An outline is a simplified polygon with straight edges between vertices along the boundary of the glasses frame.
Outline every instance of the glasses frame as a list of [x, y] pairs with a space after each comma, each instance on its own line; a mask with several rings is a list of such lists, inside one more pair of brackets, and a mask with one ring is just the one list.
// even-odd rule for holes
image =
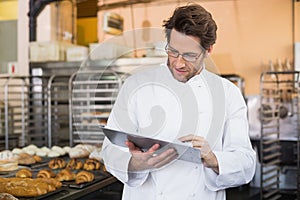
[[[190, 53], [181, 53], [177, 50], [172, 47], [168, 44], [165, 46], [165, 50], [167, 54], [167, 55], [172, 57], [177, 58], [181, 55], [182, 58], [187, 62], [191, 62], [191, 63], [195, 62], [199, 59], [201, 55], [203, 55], [206, 50], [200, 45], [201, 51], [202, 49], [201, 53], [198, 54], [200, 55], [195, 56], [193, 60], [186, 59], [186, 55]], [[177, 55], [178, 56], [171, 55], [167, 52], [170, 52], [169, 48], [171, 48], [175, 51], [172, 51], [172, 53], [176, 53]]]

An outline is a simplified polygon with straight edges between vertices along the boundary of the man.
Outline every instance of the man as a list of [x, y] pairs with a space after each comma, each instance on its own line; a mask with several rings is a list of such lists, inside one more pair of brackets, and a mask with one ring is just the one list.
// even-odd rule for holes
[[102, 156], [108, 170], [115, 176], [124, 183], [123, 199], [134, 200], [142, 200], [164, 199], [171, 200], [202, 199], [226, 199], [225, 189], [247, 183], [252, 179], [255, 171], [255, 153], [252, 149], [248, 134], [248, 126], [245, 103], [239, 89], [231, 82], [209, 72], [204, 67], [204, 60], [212, 50], [213, 45], [216, 40], [216, 33], [217, 27], [210, 13], [198, 4], [189, 4], [189, 5], [177, 8], [170, 19], [163, 22], [168, 43], [166, 49], [168, 56], [167, 62], [160, 67], [135, 74], [127, 79], [120, 92], [108, 121], [108, 128], [120, 130], [172, 142], [178, 140], [202, 151], [198, 156], [202, 158], [202, 163], [196, 163], [181, 160], [176, 149], [170, 148], [160, 153], [155, 153], [159, 148], [158, 144], [153, 145], [150, 149], [144, 152], [130, 141], [125, 142], [128, 148], [122, 148], [112, 144], [105, 138], [102, 150]]

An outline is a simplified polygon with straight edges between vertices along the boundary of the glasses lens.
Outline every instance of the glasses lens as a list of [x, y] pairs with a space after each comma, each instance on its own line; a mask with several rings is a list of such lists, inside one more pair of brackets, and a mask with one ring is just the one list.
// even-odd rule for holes
[[179, 56], [179, 52], [168, 48], [167, 49], [166, 51], [168, 55], [174, 57], [178, 57]]
[[189, 62], [193, 62], [197, 60], [198, 56], [194, 55], [184, 55], [186, 54], [182, 55], [183, 59]]

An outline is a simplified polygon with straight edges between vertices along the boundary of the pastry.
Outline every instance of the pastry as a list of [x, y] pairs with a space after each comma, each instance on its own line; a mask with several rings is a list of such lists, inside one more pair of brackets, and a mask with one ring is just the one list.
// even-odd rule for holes
[[82, 168], [83, 167], [83, 163], [81, 161], [74, 158], [70, 159], [66, 167], [66, 168], [78, 170]]
[[66, 146], [62, 148], [64, 149], [66, 153], [70, 153], [69, 152], [71, 148], [70, 146]]
[[32, 157], [34, 158], [34, 159], [37, 163], [42, 161], [42, 158], [40, 156], [36, 155]]
[[14, 148], [12, 151], [12, 153], [17, 154], [19, 154], [23, 152], [23, 150], [19, 148]]
[[14, 152], [7, 150], [3, 150], [5, 151], [1, 151], [0, 154], [0, 160], [3, 161], [8, 161], [13, 160], [17, 157], [12, 153]]
[[79, 144], [77, 145], [70, 150], [69, 153], [70, 158], [87, 158], [93, 150], [97, 148], [96, 146], [87, 144]]
[[27, 153], [20, 153], [18, 156], [18, 163], [22, 165], [26, 165], [35, 164], [36, 162], [36, 161], [33, 156]]
[[1, 152], [0, 153], [0, 171], [12, 171], [17, 169], [18, 167], [18, 157], [10, 151], [6, 150]]
[[41, 148], [40, 147], [40, 151], [42, 151], [48, 153], [51, 151], [48, 147], [45, 146]]
[[70, 158], [84, 158], [88, 157], [90, 152], [87, 149], [78, 147], [78, 148], [75, 147], [73, 148], [68, 152], [70, 153], [68, 153]]
[[35, 180], [40, 180], [47, 183], [47, 184], [52, 185], [56, 188], [60, 188], [62, 185], [62, 183], [56, 179], [54, 178], [50, 178], [46, 177], [48, 178], [38, 178]]
[[1, 178], [0, 185], [0, 191], [1, 193], [5, 192], [17, 197], [36, 197], [47, 193], [55, 190], [60, 187], [61, 187], [61, 183], [58, 181], [54, 179], [50, 178], [39, 178], [35, 179], [27, 178]]
[[36, 151], [37, 148], [38, 150], [38, 147], [36, 146], [37, 145], [31, 144], [26, 147], [24, 148], [31, 150]]
[[61, 156], [65, 155], [66, 153], [66, 151], [62, 148], [58, 146], [54, 146], [50, 149], [55, 152], [56, 152]]
[[33, 197], [45, 194], [48, 192], [48, 184], [40, 181], [36, 181], [32, 179], [28, 178], [6, 178], [6, 181], [4, 182], [3, 189], [6, 192], [13, 195], [13, 196], [20, 197]]
[[8, 193], [0, 193], [0, 199], [3, 200], [19, 200], [16, 198], [12, 195]]
[[48, 152], [47, 155], [48, 157], [53, 158], [61, 156], [60, 155], [58, 152], [54, 151], [53, 152], [52, 150]]
[[37, 175], [37, 178], [53, 178], [57, 175], [50, 169], [43, 169], [39, 171]]
[[21, 150], [24, 152], [30, 155], [35, 155], [35, 153], [37, 150], [37, 148], [33, 146], [30, 147], [30, 146], [26, 147], [25, 147]]
[[60, 181], [70, 181], [74, 180], [76, 176], [75, 173], [74, 173], [69, 169], [64, 169], [62, 170], [56, 175], [56, 179]]
[[66, 162], [61, 158], [55, 158], [51, 160], [50, 160], [48, 164], [49, 168], [53, 169], [57, 169], [64, 168], [66, 166]]
[[32, 178], [32, 173], [30, 169], [24, 168], [22, 170], [21, 168], [18, 172], [17, 170], [16, 177], [21, 178]]
[[79, 184], [93, 181], [94, 179], [94, 174], [91, 173], [86, 171], [80, 171], [76, 176], [75, 180], [76, 184]]
[[18, 163], [17, 161], [15, 162], [0, 161], [0, 171], [13, 171], [17, 169], [18, 169]]
[[83, 169], [88, 170], [99, 170], [101, 166], [101, 164], [98, 160], [94, 159], [87, 159], [84, 164], [83, 167]]
[[47, 152], [39, 150], [36, 152], [36, 155], [42, 157], [46, 157], [47, 156]]

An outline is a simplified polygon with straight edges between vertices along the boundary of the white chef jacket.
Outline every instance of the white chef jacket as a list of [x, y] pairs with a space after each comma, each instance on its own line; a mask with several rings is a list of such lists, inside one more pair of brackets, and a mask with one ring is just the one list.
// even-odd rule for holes
[[[238, 186], [250, 182], [255, 172], [255, 165], [256, 155], [252, 148], [248, 134], [248, 125], [245, 102], [238, 88], [232, 83], [205, 70], [192, 78], [187, 83], [192, 91], [196, 100], [195, 110], [189, 120], [197, 119], [197, 124], [190, 129], [196, 132], [178, 133], [181, 125], [185, 119], [182, 118], [184, 105], [182, 106], [179, 98], [174, 88], [168, 86], [169, 82], [163, 82], [162, 80], [175, 80], [165, 63], [160, 67], [135, 74], [128, 78], [120, 91], [117, 99], [108, 121], [107, 126], [114, 129], [142, 134], [164, 140], [173, 141], [182, 135], [193, 134], [206, 137], [210, 129], [210, 125], [214, 125], [212, 118], [212, 111], [213, 107], [209, 87], [205, 81], [205, 74], [213, 75], [221, 82], [224, 89], [224, 99], [220, 99], [220, 103], [225, 103], [225, 111], [224, 122], [221, 126], [221, 130], [214, 139], [213, 151], [218, 161], [219, 167], [219, 174], [216, 174], [212, 169], [205, 167], [201, 164], [177, 160], [159, 169], [152, 170], [148, 170], [138, 173], [128, 173], [128, 165], [131, 155], [127, 148], [117, 146], [113, 144], [105, 137], [102, 149], [102, 157], [108, 171], [124, 183], [123, 200], [158, 200], [162, 199], [169, 200], [198, 200], [203, 199], [214, 200], [221, 200], [226, 199], [225, 188]], [[152, 122], [160, 125], [160, 129], [147, 129], [151, 132], [144, 131], [143, 127], [150, 127]], [[161, 114], [153, 115], [150, 110], [156, 106], [161, 107]], [[150, 83], [146, 80], [153, 80], [153, 84]]]

